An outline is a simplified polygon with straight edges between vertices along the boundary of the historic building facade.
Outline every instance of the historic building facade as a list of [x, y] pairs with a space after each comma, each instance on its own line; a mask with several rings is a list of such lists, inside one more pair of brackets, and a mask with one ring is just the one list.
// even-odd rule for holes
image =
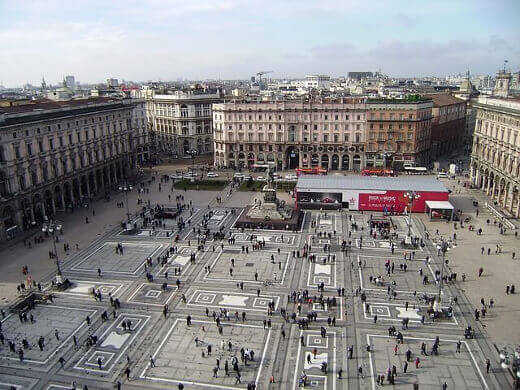
[[367, 166], [374, 167], [383, 167], [398, 169], [402, 169], [405, 164], [424, 166], [430, 165], [429, 147], [430, 149], [433, 104], [431, 99], [423, 98], [413, 100], [369, 99], [366, 105], [368, 113], [367, 121], [366, 154]]
[[466, 112], [466, 102], [448, 94], [443, 93], [439, 94], [434, 94], [430, 95], [433, 101], [432, 118], [431, 141], [430, 158], [435, 160], [442, 156], [446, 156], [458, 149], [462, 148], [464, 144]]
[[188, 155], [194, 150], [199, 154], [213, 154], [212, 104], [221, 101], [220, 92], [212, 93], [207, 93], [203, 90], [174, 91], [170, 94], [159, 94], [153, 89], [143, 90], [146, 103], [147, 116], [151, 130], [154, 134], [155, 145], [159, 151], [174, 157], [180, 157]]
[[[80, 205], [97, 194], [103, 194], [119, 182], [134, 173], [139, 164], [148, 159], [148, 131], [144, 114], [144, 101], [138, 102], [131, 99], [90, 98], [61, 101], [38, 101], [16, 106], [0, 108], [0, 242], [12, 238], [20, 231], [36, 227], [47, 218], [53, 218], [56, 212]], [[140, 109], [141, 117], [134, 117]]]
[[[495, 90], [495, 97], [480, 97], [472, 104], [476, 112], [476, 124], [474, 132], [473, 147], [471, 157], [471, 180], [473, 185], [481, 189], [490, 197], [491, 201], [496, 202], [517, 219], [520, 215], [520, 199], [519, 195], [520, 185], [520, 98], [514, 98]], [[502, 85], [503, 80], [498, 80], [497, 86]]]
[[286, 169], [321, 167], [331, 170], [361, 170], [365, 165], [364, 151], [366, 116], [367, 108], [362, 98], [345, 98], [341, 99], [266, 101], [257, 101], [237, 100], [213, 105], [213, 117], [215, 144], [215, 167], [250, 167], [255, 164], [274, 163], [279, 170]]

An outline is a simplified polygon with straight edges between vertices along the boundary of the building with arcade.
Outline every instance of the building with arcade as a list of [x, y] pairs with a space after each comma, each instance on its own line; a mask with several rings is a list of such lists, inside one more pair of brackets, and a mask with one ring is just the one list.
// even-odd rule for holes
[[20, 232], [39, 227], [41, 222], [54, 218], [57, 212], [76, 207], [87, 202], [95, 195], [103, 195], [119, 182], [133, 174], [149, 157], [149, 140], [143, 101], [139, 100], [99, 97], [82, 99], [32, 101], [24, 104], [0, 108], [0, 241], [12, 239]]

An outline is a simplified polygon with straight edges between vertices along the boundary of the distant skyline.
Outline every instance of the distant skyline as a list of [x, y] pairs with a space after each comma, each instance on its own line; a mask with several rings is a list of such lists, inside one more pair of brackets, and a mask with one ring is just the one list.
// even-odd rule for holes
[[112, 78], [140, 81], [190, 79], [248, 79], [258, 71], [273, 70], [272, 78], [295, 78], [317, 73], [338, 77], [350, 71], [380, 71], [395, 77], [441, 76], [465, 72], [468, 68], [472, 74], [493, 74], [502, 67], [505, 58], [512, 71], [520, 71], [520, 25], [516, 22], [520, 11], [520, 2], [516, 0], [406, 0], [265, 0], [140, 0], [88, 1], [28, 0], [18, 1], [0, 0], [0, 85], [15, 87], [28, 83], [39, 86], [43, 75], [48, 83], [56, 84], [67, 75], [75, 75], [76, 81], [97, 83]]

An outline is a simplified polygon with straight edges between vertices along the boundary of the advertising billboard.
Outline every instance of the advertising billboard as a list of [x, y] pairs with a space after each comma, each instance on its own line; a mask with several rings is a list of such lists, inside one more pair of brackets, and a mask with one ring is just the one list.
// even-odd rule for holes
[[[363, 193], [359, 193], [359, 210], [377, 211], [381, 211], [385, 210], [389, 212], [395, 212], [400, 213], [404, 212], [409, 203], [409, 199], [404, 196], [407, 191], [377, 191], [379, 192]], [[420, 196], [418, 199], [414, 200], [412, 212], [425, 212], [425, 201], [429, 200], [431, 201], [436, 200], [443, 201], [448, 200], [449, 192], [417, 192]]]

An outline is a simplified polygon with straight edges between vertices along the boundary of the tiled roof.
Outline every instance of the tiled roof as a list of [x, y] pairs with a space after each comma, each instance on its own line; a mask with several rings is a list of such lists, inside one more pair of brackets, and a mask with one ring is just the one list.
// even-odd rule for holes
[[36, 110], [47, 110], [58, 109], [66, 107], [77, 107], [90, 104], [96, 104], [114, 102], [118, 102], [118, 99], [106, 97], [90, 97], [92, 98], [75, 99], [60, 101], [55, 101], [47, 99], [36, 100], [26, 104], [17, 105], [9, 107], [0, 107], [0, 113], [14, 114], [30, 112]]
[[464, 100], [451, 96], [453, 95], [447, 94], [430, 94], [432, 95], [428, 95], [433, 101], [433, 106], [436, 107], [465, 103]]

